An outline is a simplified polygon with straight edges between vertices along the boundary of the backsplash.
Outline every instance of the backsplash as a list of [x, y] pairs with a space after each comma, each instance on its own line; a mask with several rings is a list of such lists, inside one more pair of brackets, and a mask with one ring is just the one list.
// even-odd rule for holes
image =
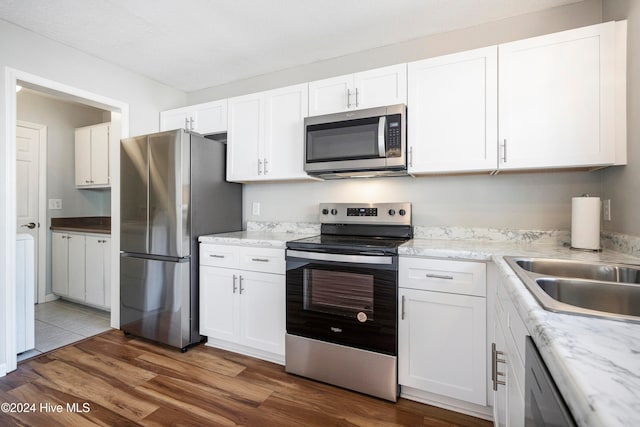
[[[569, 244], [571, 240], [569, 230], [523, 230], [488, 228], [475, 228], [443, 226], [439, 227], [421, 226], [414, 226], [414, 238], [419, 239], [446, 240], [509, 242], [564, 245]], [[320, 223], [295, 222], [247, 221], [247, 231], [310, 234], [320, 234]], [[640, 257], [640, 237], [611, 232], [603, 231], [600, 236], [604, 248], [634, 256]]]

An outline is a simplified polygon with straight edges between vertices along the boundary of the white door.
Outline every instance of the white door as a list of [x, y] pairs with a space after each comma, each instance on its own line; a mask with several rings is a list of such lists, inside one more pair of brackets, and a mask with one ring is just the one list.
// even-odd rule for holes
[[68, 248], [68, 296], [81, 301], [85, 301], [85, 236], [78, 234], [67, 234]]
[[353, 74], [347, 75], [311, 82], [309, 84], [309, 116], [340, 112], [350, 109], [355, 108], [355, 94], [353, 84]]
[[108, 123], [92, 126], [90, 130], [91, 140], [91, 181], [92, 185], [110, 185], [109, 151], [109, 134], [110, 124]]
[[85, 280], [85, 301], [91, 304], [102, 306], [106, 305], [105, 300], [105, 270], [104, 243], [107, 241], [100, 236], [86, 235], [85, 240], [86, 249], [85, 252], [86, 257]]
[[193, 130], [201, 134], [208, 134], [226, 132], [227, 128], [227, 99], [225, 99], [195, 106], [191, 116], [194, 118]]
[[228, 99], [228, 132], [227, 155], [227, 181], [247, 181], [264, 179], [264, 160], [261, 156], [264, 136], [264, 92]]
[[51, 233], [52, 243], [52, 292], [58, 295], [64, 296], [68, 295], [69, 290], [68, 287], [69, 276], [68, 267], [68, 234], [55, 231]]
[[188, 130], [190, 127], [188, 111], [186, 108], [180, 108], [178, 109], [168, 110], [160, 113], [160, 131], [164, 131], [184, 128]]
[[91, 127], [83, 127], [75, 130], [75, 182], [76, 186], [84, 186], [91, 185]]
[[232, 269], [202, 266], [199, 273], [200, 291], [200, 334], [213, 338], [234, 342], [238, 342], [239, 327], [238, 329], [237, 297], [239, 289], [239, 280], [238, 273]]
[[18, 125], [16, 130], [16, 201], [17, 233], [28, 233], [34, 238], [35, 259], [34, 271], [35, 295], [37, 295], [38, 278], [36, 266], [38, 265], [38, 248], [39, 208], [39, 157], [40, 131], [26, 126]]
[[395, 65], [366, 71], [354, 74], [354, 85], [355, 87], [352, 100], [354, 104], [354, 108], [360, 109], [407, 103], [407, 64], [402, 64]]

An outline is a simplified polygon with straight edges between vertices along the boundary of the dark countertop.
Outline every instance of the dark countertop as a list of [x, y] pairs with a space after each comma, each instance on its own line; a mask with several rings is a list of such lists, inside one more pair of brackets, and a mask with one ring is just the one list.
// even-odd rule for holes
[[99, 217], [77, 217], [55, 218], [51, 218], [51, 223], [50, 230], [63, 231], [83, 232], [90, 233], [111, 234], [111, 217], [107, 216], [101, 216]]

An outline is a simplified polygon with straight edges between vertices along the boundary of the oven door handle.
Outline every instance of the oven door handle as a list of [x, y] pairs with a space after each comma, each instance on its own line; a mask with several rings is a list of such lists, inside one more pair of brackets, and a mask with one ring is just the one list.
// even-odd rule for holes
[[393, 256], [381, 256], [359, 255], [336, 254], [300, 251], [294, 250], [287, 250], [286, 253], [287, 257], [293, 257], [301, 259], [335, 262], [362, 264], [382, 264], [389, 265], [393, 263]]

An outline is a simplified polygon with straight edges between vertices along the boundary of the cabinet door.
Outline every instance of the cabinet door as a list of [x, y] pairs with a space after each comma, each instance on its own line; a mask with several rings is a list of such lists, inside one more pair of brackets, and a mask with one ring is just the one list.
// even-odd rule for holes
[[67, 234], [68, 248], [68, 296], [78, 300], [84, 301], [85, 297], [85, 236], [77, 234]]
[[86, 235], [85, 242], [86, 247], [85, 252], [86, 257], [85, 264], [86, 268], [85, 275], [85, 301], [93, 305], [104, 306], [109, 304], [105, 300], [105, 288], [107, 284], [105, 280], [106, 276], [106, 270], [107, 266], [105, 262], [106, 249], [105, 244], [106, 240], [100, 236], [94, 236]]
[[110, 185], [109, 153], [109, 132], [110, 128], [109, 123], [90, 127], [91, 135], [91, 185]]
[[[495, 427], [507, 427], [507, 388], [506, 384], [498, 384], [493, 393], [494, 397], [493, 414]], [[506, 349], [505, 336], [500, 324], [496, 321], [494, 325], [494, 337], [493, 342], [496, 346], [496, 350], [502, 352], [499, 356], [501, 360], [506, 360], [505, 349]], [[510, 380], [507, 377], [507, 368], [506, 363], [497, 363], [497, 366], [492, 366], [492, 370], [496, 370], [502, 374], [497, 376], [497, 379], [505, 383]], [[499, 317], [496, 314], [496, 319]]]
[[265, 98], [265, 141], [262, 156], [264, 160], [264, 174], [267, 179], [309, 179], [308, 175], [304, 171], [304, 119], [307, 115], [308, 109], [308, 84], [300, 84], [267, 92]]
[[168, 110], [160, 113], [160, 131], [172, 130], [181, 128], [185, 129], [189, 129], [190, 125], [188, 121], [189, 117], [187, 108], [180, 108], [178, 109]]
[[355, 107], [355, 96], [353, 74], [341, 76], [315, 81], [309, 83], [309, 116], [312, 116], [344, 111]]
[[65, 296], [68, 295], [68, 244], [67, 233], [52, 232], [52, 285], [52, 292], [57, 295]]
[[400, 64], [389, 66], [354, 74], [354, 88], [352, 101], [356, 109], [370, 108], [382, 106], [407, 103], [407, 64]]
[[192, 130], [201, 134], [208, 134], [226, 132], [227, 130], [227, 100], [226, 99], [193, 106], [191, 116], [194, 120]]
[[484, 298], [444, 293], [400, 288], [400, 313], [398, 347], [398, 368], [399, 384], [481, 405], [486, 405], [486, 304]]
[[213, 267], [201, 266], [199, 271], [200, 301], [200, 334], [213, 338], [234, 342], [239, 342], [237, 297], [239, 290], [239, 279], [238, 274], [235, 270]]
[[286, 311], [285, 300], [285, 276], [272, 274], [241, 271], [239, 286], [241, 307], [240, 311], [242, 330], [241, 335], [243, 344], [258, 349], [284, 356], [285, 334], [286, 327], [285, 322]]
[[499, 140], [502, 147], [499, 163], [500, 169], [516, 169], [546, 167], [570, 167], [613, 164], [615, 157], [614, 98], [614, 23], [612, 22], [499, 45]]
[[408, 64], [409, 94], [408, 108], [412, 115], [408, 123], [409, 151], [409, 173], [420, 174], [450, 172], [477, 171], [488, 171], [497, 169], [497, 46], [485, 48], [415, 62]]
[[110, 308], [111, 304], [111, 237], [104, 237], [102, 245], [103, 245], [103, 249], [104, 281], [103, 279], [104, 287], [104, 307]]
[[264, 92], [229, 99], [228, 112], [227, 172], [227, 181], [247, 181], [264, 179], [264, 169], [263, 160], [260, 156], [260, 151], [263, 143], [264, 133]]
[[85, 127], [83, 128], [79, 128], [75, 130], [75, 186], [86, 186], [91, 185], [91, 127]]

